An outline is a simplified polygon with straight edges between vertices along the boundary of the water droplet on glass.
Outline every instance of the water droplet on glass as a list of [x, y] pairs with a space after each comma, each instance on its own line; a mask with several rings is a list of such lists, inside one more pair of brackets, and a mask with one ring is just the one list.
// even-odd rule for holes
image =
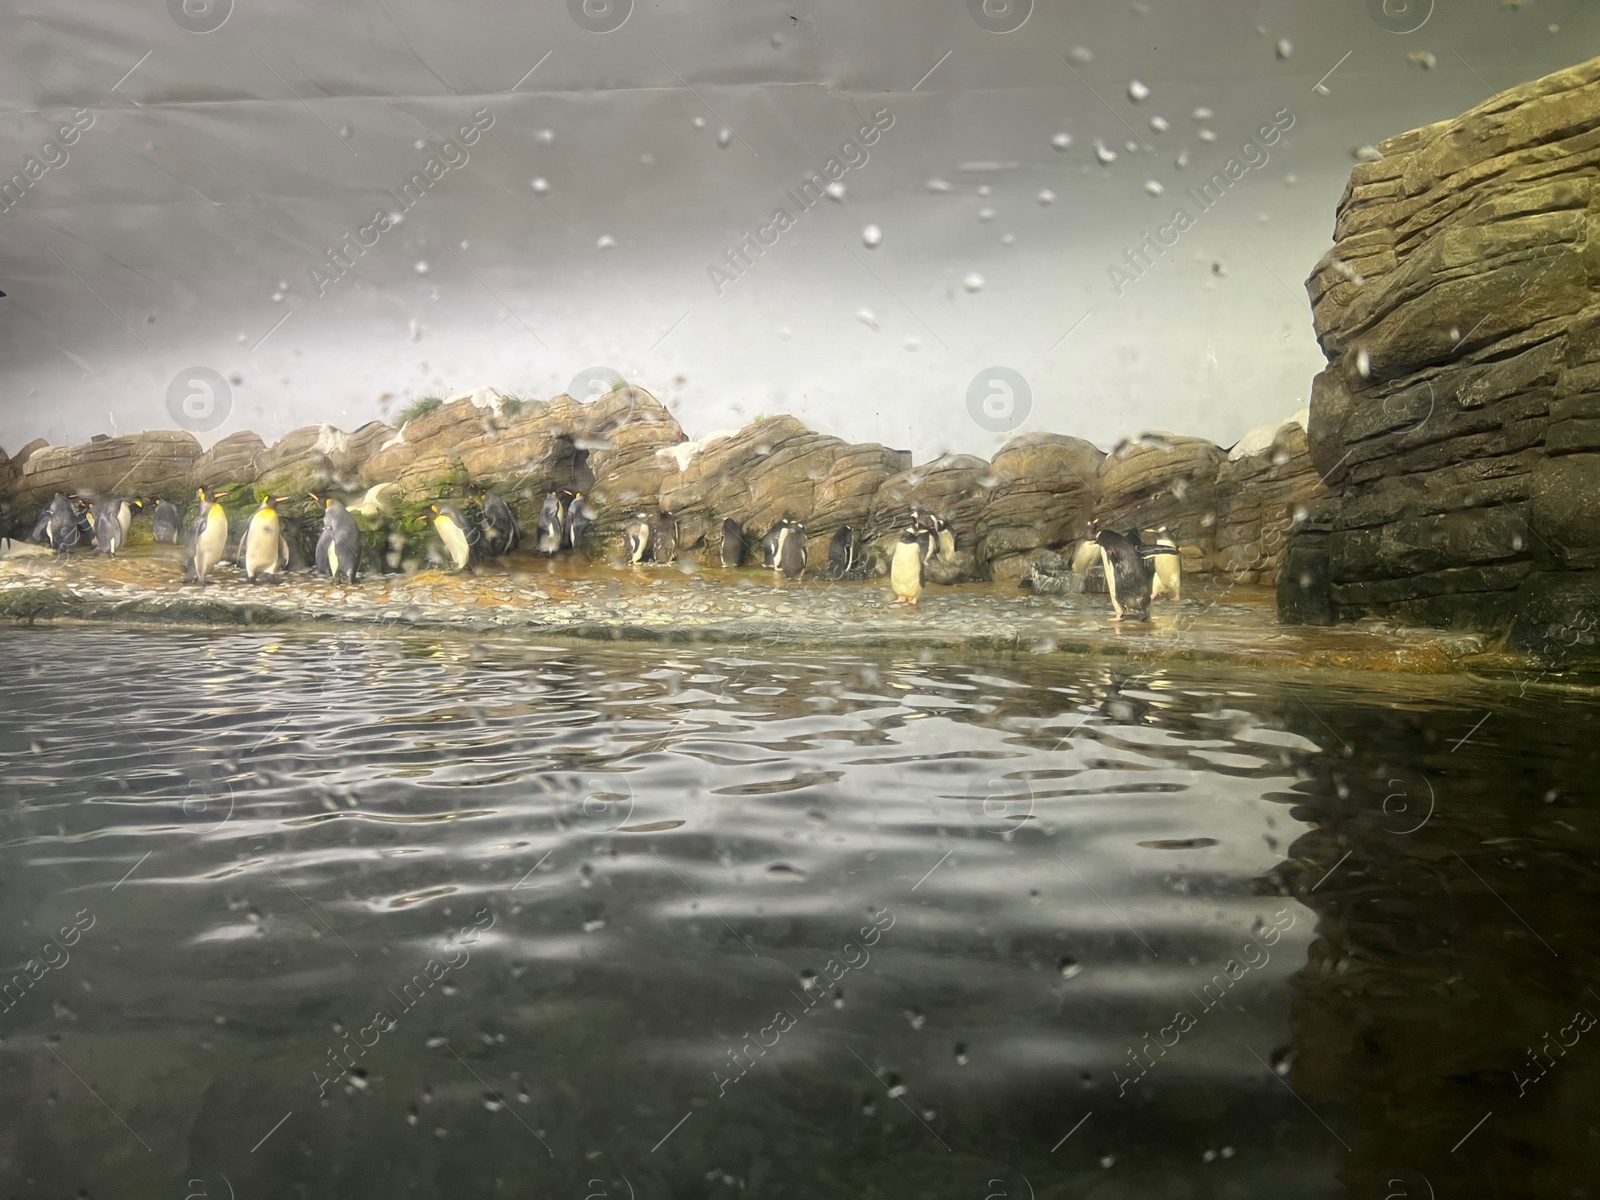
[[1208, 128], [1204, 128], [1198, 132], [1198, 136], [1202, 141], [1211, 142], [1215, 141], [1217, 137], [1216, 133], [1212, 130]]
[[1054, 203], [1056, 196], [1054, 192], [1048, 189], [1042, 189], [1038, 194], [1036, 198], [1038, 203], [1042, 206], [1048, 206]]
[[990, 185], [984, 184], [986, 185], [980, 185], [977, 189], [977, 194], [981, 197], [987, 197], [994, 191]]
[[1152, 131], [1159, 133], [1167, 132], [1170, 128], [1170, 123], [1163, 117], [1156, 115], [1150, 118], [1149, 125]]
[[536, 177], [531, 181], [530, 186], [536, 193], [543, 194], [548, 192], [550, 187], [548, 180], [543, 177]]
[[469, 248], [470, 244], [470, 240], [463, 239], [459, 244], [459, 249], [465, 250]]
[[1130, 139], [1124, 142], [1125, 149], [1129, 154], [1137, 153], [1140, 144]]
[[275, 291], [271, 297], [272, 302], [279, 303], [283, 301], [285, 297], [284, 293], [281, 291]]
[[1158, 181], [1152, 179], [1146, 181], [1143, 186], [1145, 191], [1152, 196], [1161, 196], [1164, 192], [1164, 186]]
[[984, 207], [977, 212], [977, 217], [980, 222], [988, 222], [993, 220], [997, 214], [993, 207]]
[[1101, 164], [1106, 165], [1115, 162], [1118, 156], [1116, 151], [1097, 139], [1095, 143], [1095, 156]]
[[1070, 134], [1064, 131], [1059, 131], [1051, 137], [1051, 144], [1057, 151], [1063, 151], [1070, 147], [1073, 140]]
[[1058, 963], [1058, 969], [1063, 978], [1070, 979], [1082, 972], [1082, 965], [1074, 958], [1067, 956], [1060, 959]]
[[540, 142], [546, 144], [553, 142], [555, 136], [552, 130], [545, 128], [541, 128], [535, 132], [535, 138]]
[[1213, 110], [1208, 107], [1201, 106], [1194, 109], [1192, 114], [1195, 120], [1202, 121], [1212, 119], [1215, 115]]
[[1150, 88], [1137, 79], [1133, 79], [1128, 85], [1127, 94], [1131, 102], [1140, 103], [1150, 95]]
[[975, 271], [967, 274], [962, 281], [963, 286], [968, 292], [975, 293], [981, 291], [985, 285], [985, 280], [982, 275]]
[[1426, 51], [1412, 51], [1407, 56], [1409, 61], [1420, 66], [1426, 70], [1432, 70], [1437, 64], [1437, 58], [1433, 53]]
[[955, 1060], [958, 1066], [965, 1066], [969, 1061], [966, 1043], [957, 1043], [954, 1049]]
[[598, 249], [607, 249], [615, 247], [617, 243], [615, 238], [608, 234], [599, 236], [596, 243]]
[[692, 123], [695, 128], [704, 128], [707, 124], [706, 118], [703, 116], [696, 116], [692, 119]]
[[418, 260], [414, 265], [414, 270], [419, 274], [427, 274], [430, 268], [428, 263], [424, 260]]
[[830, 200], [842, 203], [846, 195], [846, 187], [841, 181], [832, 181], [825, 188], [825, 193]]
[[1293, 51], [1293, 44], [1289, 38], [1285, 37], [1279, 39], [1275, 47], [1275, 53], [1277, 58], [1281, 60], [1286, 61], [1292, 57]]
[[1001, 236], [1000, 240], [1003, 245], [1009, 246], [1015, 244], [1016, 238], [1014, 234], [1007, 232]]
[[1177, 169], [1182, 169], [1186, 168], [1190, 161], [1190, 151], [1186, 148], [1181, 150], [1175, 161], [1175, 165]]
[[345, 125], [340, 127], [337, 135], [342, 139], [348, 139], [351, 135], [352, 131], [350, 125]]
[[946, 193], [952, 190], [952, 185], [948, 182], [939, 178], [930, 178], [925, 185], [928, 191], [938, 193]]
[[1102, 1168], [1109, 1169], [1113, 1166], [1116, 1160], [1114, 1155], [1108, 1155], [1102, 1157], [1099, 1161]]
[[1373, 162], [1380, 161], [1383, 157], [1381, 153], [1374, 145], [1364, 145], [1352, 148], [1351, 153], [1352, 157], [1358, 161], [1365, 162]]
[[907, 336], [904, 340], [903, 345], [906, 350], [910, 352], [914, 352], [920, 349], [921, 343], [917, 337], [913, 336]]
[[426, 145], [425, 139], [417, 138], [413, 144], [414, 149], [419, 150], [419, 151], [424, 149]]
[[876, 314], [869, 309], [864, 308], [857, 311], [855, 315], [856, 319], [873, 331], [877, 331], [880, 327]]
[[1362, 348], [1358, 352], [1356, 360], [1356, 364], [1358, 372], [1363, 378], [1370, 377], [1371, 369], [1370, 353], [1366, 348]]
[[881, 228], [875, 224], [869, 224], [862, 230], [862, 242], [868, 249], [875, 248], [881, 244], [883, 237]]
[[1069, 56], [1075, 61], [1082, 64], [1086, 64], [1092, 61], [1093, 55], [1092, 50], [1086, 46], [1078, 45], [1074, 45], [1069, 52]]

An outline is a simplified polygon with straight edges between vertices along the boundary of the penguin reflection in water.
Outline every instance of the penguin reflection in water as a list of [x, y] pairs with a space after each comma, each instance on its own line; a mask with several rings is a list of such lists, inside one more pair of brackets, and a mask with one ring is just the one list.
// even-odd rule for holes
[[242, 559], [247, 581], [254, 583], [264, 576], [275, 578], [288, 567], [289, 555], [287, 542], [283, 535], [276, 506], [288, 497], [262, 497], [259, 508], [249, 519], [242, 541]]
[[463, 571], [470, 565], [474, 546], [478, 539], [477, 532], [452, 505], [432, 505], [424, 515], [424, 520], [431, 520], [455, 570]]
[[199, 503], [197, 516], [190, 524], [188, 532], [188, 579], [204, 586], [209, 571], [220, 562], [226, 551], [229, 533], [228, 517], [220, 502], [227, 495], [202, 486], [197, 493]]
[[500, 556], [510, 553], [520, 544], [521, 534], [520, 526], [506, 501], [496, 493], [481, 488], [474, 490], [474, 498], [483, 516], [483, 533], [482, 544], [485, 553], [491, 556]]
[[[315, 565], [318, 572], [327, 575], [334, 580], [354, 584], [360, 564], [362, 546], [360, 530], [354, 518], [342, 502], [332, 497], [321, 498], [324, 506], [323, 528], [315, 548]], [[312, 493], [311, 497], [314, 501], [320, 498]]]

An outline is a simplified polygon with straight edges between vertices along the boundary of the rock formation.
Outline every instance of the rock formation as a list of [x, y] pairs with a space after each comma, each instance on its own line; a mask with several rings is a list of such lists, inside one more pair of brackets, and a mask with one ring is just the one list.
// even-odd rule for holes
[[1557, 629], [1587, 624], [1572, 636], [1594, 653], [1600, 601], [1600, 248], [1593, 219], [1600, 208], [1600, 58], [1496, 95], [1465, 114], [1379, 143], [1380, 159], [1356, 165], [1337, 210], [1334, 245], [1307, 280], [1317, 335], [1329, 362], [1313, 384], [1308, 440], [1311, 460], [1332, 491], [1293, 539], [1280, 590], [1280, 612], [1288, 619], [1327, 621], [1377, 614], [1436, 624], [1510, 630], [1512, 646], [1538, 651]]

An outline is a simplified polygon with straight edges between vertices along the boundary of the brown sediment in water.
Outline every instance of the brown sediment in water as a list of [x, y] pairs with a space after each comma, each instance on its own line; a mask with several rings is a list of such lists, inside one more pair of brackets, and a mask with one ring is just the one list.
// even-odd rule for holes
[[1270, 588], [1240, 585], [1219, 592], [1199, 582], [1181, 604], [1157, 600], [1148, 622], [1115, 622], [1102, 595], [1041, 596], [997, 582], [930, 588], [918, 609], [895, 606], [884, 582], [783, 581], [765, 570], [685, 567], [626, 568], [574, 559], [514, 558], [457, 574], [434, 570], [371, 578], [351, 587], [305, 573], [250, 585], [234, 567], [222, 566], [207, 587], [181, 584], [178, 553], [166, 547], [144, 547], [114, 559], [31, 555], [0, 560], [0, 617], [23, 622], [110, 622], [137, 625], [413, 628], [491, 634], [500, 631], [586, 639], [986, 650], [1107, 656], [1130, 662], [1237, 662], [1269, 671], [1335, 670], [1382, 671], [1422, 675], [1475, 672], [1533, 678], [1541, 685], [1573, 680], [1550, 664], [1498, 650], [1480, 634], [1409, 628], [1378, 621], [1327, 628], [1279, 624]]

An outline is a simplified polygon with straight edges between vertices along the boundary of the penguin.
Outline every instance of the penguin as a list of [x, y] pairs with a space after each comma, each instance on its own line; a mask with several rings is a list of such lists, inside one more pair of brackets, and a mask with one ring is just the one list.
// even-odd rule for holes
[[651, 521], [645, 512], [640, 512], [624, 527], [624, 551], [627, 562], [632, 565], [637, 565], [643, 562], [649, 550], [651, 537]]
[[75, 495], [68, 498], [79, 532], [79, 542], [92, 542], [96, 540], [94, 526], [89, 503]]
[[485, 552], [493, 557], [511, 553], [520, 543], [521, 529], [509, 506], [501, 496], [486, 489], [475, 489], [475, 499], [483, 515], [483, 544]]
[[96, 553], [114, 557], [117, 550], [121, 548], [125, 539], [125, 530], [119, 519], [117, 502], [103, 505], [90, 505], [88, 509], [95, 534], [96, 546]]
[[1152, 544], [1145, 546], [1143, 552], [1152, 570], [1151, 600], [1170, 594], [1175, 603], [1181, 601], [1181, 580], [1182, 568], [1181, 555], [1166, 526], [1162, 526], [1153, 531]]
[[477, 540], [476, 532], [453, 506], [447, 505], [432, 505], [423, 518], [432, 520], [439, 537], [457, 571], [465, 570], [471, 562], [473, 545]]
[[924, 549], [922, 541], [923, 534], [914, 526], [908, 526], [902, 533], [893, 553], [890, 568], [890, 583], [895, 596], [894, 604], [908, 603], [916, 607], [923, 589]]
[[857, 547], [854, 531], [847, 525], [842, 527], [835, 533], [830, 541], [828, 555], [828, 574], [835, 579], [844, 579], [855, 566]]
[[802, 577], [806, 566], [806, 540], [804, 524], [786, 519], [779, 531], [773, 566], [789, 579], [794, 580]]
[[49, 541], [48, 529], [53, 510], [51, 505], [47, 504], [40, 509], [34, 528], [29, 536], [29, 540], [35, 544], [44, 545]]
[[944, 519], [933, 513], [914, 505], [911, 510], [911, 524], [921, 535], [919, 539], [924, 549], [924, 565], [938, 557], [953, 558], [956, 550], [953, 533]]
[[125, 543], [130, 533], [133, 520], [136, 511], [143, 508], [144, 500], [117, 499], [112, 502], [112, 506], [121, 527], [121, 543]]
[[674, 564], [678, 559], [678, 532], [676, 517], [668, 513], [661, 513], [654, 519], [651, 540], [652, 557], [657, 564]]
[[561, 549], [565, 538], [567, 512], [558, 493], [553, 491], [545, 496], [537, 521], [536, 552], [545, 555], [554, 555]]
[[197, 490], [199, 504], [197, 516], [189, 528], [189, 572], [192, 579], [203, 586], [210, 570], [222, 559], [227, 547], [229, 531], [228, 517], [220, 502], [226, 493], [214, 492], [204, 486]]
[[784, 528], [793, 524], [793, 519], [786, 514], [770, 528], [763, 540], [763, 568], [777, 569], [777, 554], [781, 533]]
[[574, 491], [566, 506], [565, 524], [563, 541], [568, 548], [580, 549], [594, 518], [594, 513], [583, 493]]
[[288, 563], [287, 545], [275, 505], [286, 498], [267, 496], [262, 498], [258, 510], [249, 518], [242, 540], [240, 557], [243, 563], [247, 581], [254, 583], [259, 576], [277, 576]]
[[35, 540], [48, 545], [60, 555], [78, 545], [81, 535], [78, 518], [73, 506], [65, 495], [57, 493], [41, 516], [40, 523], [43, 527], [43, 535], [41, 540], [39, 526], [35, 530]]
[[743, 533], [739, 522], [732, 518], [728, 518], [723, 521], [720, 551], [720, 561], [724, 567], [736, 568], [742, 565], [745, 550]]
[[316, 569], [337, 582], [342, 575], [346, 583], [354, 585], [360, 564], [362, 548], [360, 529], [354, 518], [339, 499], [327, 496], [324, 500], [323, 527], [315, 549]]
[[1118, 622], [1130, 614], [1141, 620], [1147, 619], [1152, 587], [1150, 565], [1142, 553], [1137, 533], [1130, 535], [1119, 534], [1108, 530], [1097, 530], [1094, 536], [1100, 550], [1108, 593]]
[[182, 515], [177, 506], [166, 500], [161, 500], [156, 505], [152, 514], [152, 522], [154, 539], [157, 543], [178, 544], [182, 535], [183, 527]]

